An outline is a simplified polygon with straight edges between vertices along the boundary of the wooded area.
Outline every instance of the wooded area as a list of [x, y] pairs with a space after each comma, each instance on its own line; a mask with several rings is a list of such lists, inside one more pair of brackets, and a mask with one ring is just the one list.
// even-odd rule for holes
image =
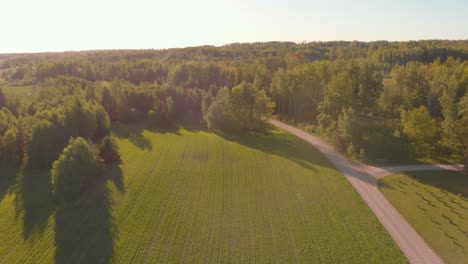
[[[80, 149], [76, 151], [95, 156], [96, 162], [109, 163], [119, 159], [110, 137], [112, 128], [121, 124], [143, 124], [154, 129], [167, 128], [182, 122], [201, 123], [211, 128], [231, 131], [260, 129], [262, 123], [272, 112], [281, 118], [300, 123], [311, 132], [320, 134], [355, 158], [369, 161], [388, 160], [406, 160], [410, 158], [440, 159], [458, 163], [467, 155], [468, 133], [468, 41], [443, 41], [429, 40], [404, 42], [318, 42], [304, 43], [276, 42], [243, 44], [235, 43], [219, 47], [207, 46], [179, 49], [157, 50], [90, 51], [78, 52], [25, 54], [0, 54], [0, 157], [4, 166], [26, 166], [32, 168], [50, 168], [55, 160], [54, 169], [60, 169], [58, 162], [72, 156], [74, 146]], [[86, 140], [71, 140], [80, 137]]]

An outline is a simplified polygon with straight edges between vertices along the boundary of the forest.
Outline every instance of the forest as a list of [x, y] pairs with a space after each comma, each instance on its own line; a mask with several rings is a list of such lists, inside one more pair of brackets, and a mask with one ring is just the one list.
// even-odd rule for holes
[[[64, 201], [76, 198], [87, 181], [98, 175], [102, 167], [119, 161], [119, 153], [111, 135], [120, 127], [126, 125], [139, 125], [158, 130], [184, 125], [193, 125], [234, 133], [263, 129], [270, 115], [297, 124], [309, 132], [320, 135], [354, 159], [370, 162], [407, 162], [413, 160], [457, 162], [467, 162], [468, 128], [468, 41], [427, 40], [403, 42], [346, 42], [342, 41], [301, 43], [283, 42], [251, 43], [235, 43], [219, 47], [209, 46], [161, 50], [113, 50], [26, 54], [0, 54], [0, 159], [3, 166], [31, 169], [51, 169], [56, 187]], [[77, 172], [78, 167], [87, 173]]]

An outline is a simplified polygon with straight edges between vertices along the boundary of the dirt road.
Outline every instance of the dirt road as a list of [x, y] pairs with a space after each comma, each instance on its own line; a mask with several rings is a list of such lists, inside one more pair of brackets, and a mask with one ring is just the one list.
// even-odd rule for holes
[[433, 251], [416, 231], [412, 227], [386, 199], [377, 187], [378, 180], [385, 176], [396, 172], [422, 170], [462, 170], [462, 165], [420, 165], [402, 166], [384, 167], [382, 168], [355, 163], [348, 160], [331, 146], [319, 138], [301, 130], [278, 121], [274, 120], [270, 120], [271, 124], [286, 130], [305, 140], [322, 152], [344, 175], [359, 194], [372, 210], [410, 262], [411, 263], [444, 263], [442, 259]]

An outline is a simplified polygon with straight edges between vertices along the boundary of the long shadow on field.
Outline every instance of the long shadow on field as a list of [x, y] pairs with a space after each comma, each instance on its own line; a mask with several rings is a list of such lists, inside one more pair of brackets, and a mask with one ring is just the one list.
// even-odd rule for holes
[[168, 133], [176, 135], [180, 135], [179, 130], [182, 128], [188, 131], [192, 132], [196, 132], [205, 131], [206, 127], [202, 123], [200, 117], [196, 115], [190, 115], [183, 119], [184, 120], [179, 120], [175, 123], [166, 125], [166, 126], [155, 127], [143, 122], [131, 124], [113, 124], [112, 128], [112, 132], [118, 137], [122, 138], [127, 139], [133, 144], [137, 147], [143, 150], [151, 150], [153, 146], [151, 141], [143, 135], [144, 130], [146, 130], [157, 133], [164, 134]]
[[5, 169], [0, 172], [0, 203], [6, 195], [11, 191], [13, 186], [15, 185], [18, 172], [18, 170], [16, 169]]
[[436, 187], [453, 194], [458, 195], [464, 198], [464, 199], [468, 199], [468, 172], [464, 171], [416, 171], [412, 172], [406, 172], [405, 174], [422, 183], [423, 184], [430, 185]]
[[121, 124], [117, 125], [113, 125], [112, 132], [118, 137], [127, 139], [133, 144], [137, 147], [143, 150], [151, 150], [153, 146], [151, 141], [143, 135], [143, 131], [146, 130], [159, 133], [171, 133], [179, 135], [179, 126], [172, 126], [155, 129], [155, 128], [150, 127], [143, 123], [138, 124], [127, 125]]
[[22, 211], [24, 212], [23, 223], [23, 237], [26, 241], [33, 233], [42, 233], [48, 222], [48, 220], [55, 207], [52, 196], [52, 186], [50, 172], [48, 171], [21, 171], [18, 177], [19, 179], [16, 191], [16, 204], [17, 216]]
[[308, 169], [316, 171], [315, 167], [311, 165], [333, 168], [331, 164], [319, 151], [314, 149], [313, 147], [299, 139], [295, 138], [293, 135], [278, 133], [278, 130], [273, 129], [269, 126], [265, 132], [253, 132], [231, 133], [227, 133], [217, 132], [217, 134], [227, 140], [231, 141], [253, 148], [257, 149], [266, 153], [277, 155], [290, 160]]
[[143, 150], [151, 150], [152, 148], [152, 144], [150, 140], [143, 135], [143, 129], [138, 128], [134, 128], [126, 127], [125, 128], [121, 128], [117, 130], [114, 130], [115, 134], [119, 137], [128, 139], [130, 142], [139, 148]]
[[115, 167], [109, 168], [103, 176], [96, 179], [82, 195], [82, 199], [74, 204], [63, 204], [58, 207], [55, 218], [56, 263], [111, 263], [114, 251], [114, 235], [116, 230], [113, 221], [111, 207], [110, 191], [107, 185], [108, 180], [113, 182], [121, 192], [125, 189], [123, 185], [122, 171], [115, 164]]

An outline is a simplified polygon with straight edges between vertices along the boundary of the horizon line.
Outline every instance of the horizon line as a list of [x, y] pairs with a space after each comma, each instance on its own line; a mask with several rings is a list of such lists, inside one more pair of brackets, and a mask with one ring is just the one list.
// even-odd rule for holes
[[341, 42], [357, 42], [362, 43], [385, 42], [393, 43], [398, 42], [404, 42], [408, 43], [410, 42], [433, 41], [451, 41], [455, 42], [460, 41], [468, 41], [468, 38], [462, 39], [433, 38], [432, 38], [428, 39], [419, 39], [397, 40], [387, 40], [383, 39], [369, 40], [343, 40], [345, 39], [337, 40], [325, 40], [299, 41], [279, 40], [263, 41], [241, 42], [232, 42], [219, 45], [213, 44], [205, 44], [189, 46], [158, 48], [123, 48], [81, 49], [72, 49], [40, 51], [32, 51], [10, 52], [4, 52], [0, 51], [0, 55], [13, 55], [34, 54], [57, 53], [89, 52], [112, 51], [161, 51], [175, 49], [183, 49], [205, 47], [213, 47], [217, 48], [231, 45], [236, 44], [252, 44], [275, 43], [293, 43], [299, 45], [314, 43]]

